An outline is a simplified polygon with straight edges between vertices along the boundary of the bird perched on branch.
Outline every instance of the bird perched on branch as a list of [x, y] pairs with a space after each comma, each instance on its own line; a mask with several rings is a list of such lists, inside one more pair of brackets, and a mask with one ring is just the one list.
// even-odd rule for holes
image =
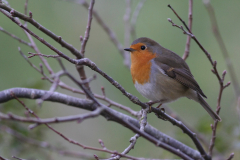
[[150, 100], [154, 103], [159, 103], [161, 104], [170, 102], [175, 100], [181, 97], [186, 97], [200, 103], [203, 108], [208, 112], [211, 117], [215, 120], [221, 121], [221, 119], [211, 108], [203, 98], [207, 98], [192, 75], [190, 70], [186, 62], [179, 56], [173, 52], [163, 47], [159, 44], [153, 40], [145, 37], [137, 39], [131, 44], [130, 48], [126, 48], [123, 50], [131, 52], [131, 73], [133, 82], [137, 90], [145, 97]]

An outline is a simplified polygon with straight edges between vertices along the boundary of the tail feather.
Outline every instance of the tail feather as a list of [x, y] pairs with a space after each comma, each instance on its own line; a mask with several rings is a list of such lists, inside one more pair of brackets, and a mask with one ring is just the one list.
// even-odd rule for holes
[[203, 98], [200, 94], [197, 93], [199, 102], [202, 106], [209, 114], [214, 120], [221, 121], [221, 119], [211, 108]]

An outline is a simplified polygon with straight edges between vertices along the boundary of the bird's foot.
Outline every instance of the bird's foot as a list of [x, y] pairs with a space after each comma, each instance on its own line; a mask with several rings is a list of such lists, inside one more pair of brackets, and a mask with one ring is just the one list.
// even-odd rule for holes
[[[156, 108], [159, 108], [163, 105], [162, 104], [161, 102]], [[163, 108], [161, 108], [161, 109], [165, 109]], [[165, 113], [165, 110], [164, 111]]]
[[[159, 114], [155, 113], [155, 114], [158, 118], [163, 120], [166, 121], [168, 120], [162, 116], [160, 115], [162, 114]], [[164, 108], [160, 108], [160, 112], [165, 113], [165, 109]], [[159, 108], [161, 106], [160, 104]]]

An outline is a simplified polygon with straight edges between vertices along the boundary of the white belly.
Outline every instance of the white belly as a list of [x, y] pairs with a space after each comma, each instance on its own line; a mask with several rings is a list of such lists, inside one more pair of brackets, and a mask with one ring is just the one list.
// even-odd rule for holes
[[161, 72], [157, 71], [159, 72], [153, 72], [158, 74], [152, 74], [152, 76], [150, 78], [150, 82], [148, 82], [144, 84], [139, 84], [136, 80], [135, 84], [135, 88], [146, 98], [153, 101], [162, 101], [162, 103], [165, 103], [173, 101], [181, 97], [186, 96], [185, 94], [188, 89], [181, 84], [175, 80], [165, 75]]

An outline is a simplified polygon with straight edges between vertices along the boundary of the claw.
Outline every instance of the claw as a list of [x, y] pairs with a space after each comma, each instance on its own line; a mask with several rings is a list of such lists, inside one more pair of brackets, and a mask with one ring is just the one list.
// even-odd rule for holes
[[160, 104], [155, 108], [160, 108], [162, 104]]
[[152, 106], [149, 106], [149, 112], [150, 114], [152, 110]]

